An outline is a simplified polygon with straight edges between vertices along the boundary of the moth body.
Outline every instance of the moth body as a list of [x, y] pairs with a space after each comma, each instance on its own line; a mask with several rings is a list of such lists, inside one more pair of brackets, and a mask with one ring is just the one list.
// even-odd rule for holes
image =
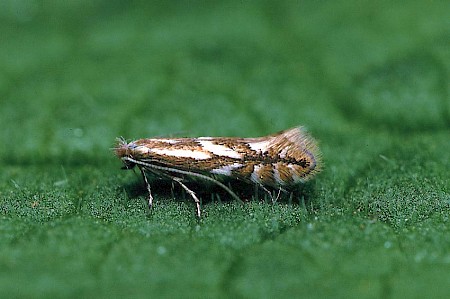
[[[126, 168], [131, 168], [136, 165], [140, 168], [146, 182], [145, 171], [150, 172], [158, 176], [174, 179], [178, 182], [190, 176], [214, 182], [236, 196], [232, 191], [220, 182], [226, 179], [235, 179], [250, 183], [256, 184], [266, 190], [270, 188], [284, 190], [289, 190], [313, 177], [319, 171], [320, 155], [316, 143], [302, 127], [297, 127], [268, 136], [252, 138], [218, 137], [179, 138], [153, 138], [136, 140], [128, 143], [120, 138], [114, 152], [124, 163]], [[198, 206], [198, 216], [200, 211]]]

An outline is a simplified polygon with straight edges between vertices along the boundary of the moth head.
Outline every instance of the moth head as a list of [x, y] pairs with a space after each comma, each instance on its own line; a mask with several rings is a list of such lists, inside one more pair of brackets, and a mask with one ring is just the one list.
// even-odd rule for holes
[[123, 169], [132, 169], [135, 165], [136, 164], [127, 159], [132, 157], [131, 152], [132, 150], [135, 146], [133, 142], [127, 143], [127, 141], [122, 137], [116, 139], [116, 146], [114, 147], [114, 151], [117, 157], [121, 159], [124, 164]]

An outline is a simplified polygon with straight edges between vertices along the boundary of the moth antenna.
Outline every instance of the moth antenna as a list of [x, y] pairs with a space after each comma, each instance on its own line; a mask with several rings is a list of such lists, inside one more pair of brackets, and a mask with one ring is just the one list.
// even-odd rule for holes
[[230, 189], [222, 183], [215, 179], [202, 174], [198, 173], [191, 172], [178, 169], [170, 168], [152, 164], [147, 163], [133, 159], [128, 157], [124, 157], [124, 160], [128, 161], [134, 164], [138, 165], [151, 169], [153, 169], [175, 173], [184, 174], [184, 175], [196, 177], [213, 183], [217, 185], [223, 189], [227, 192], [236, 200], [242, 202], [242, 200]]
[[192, 178], [213, 183], [223, 189], [235, 200], [242, 201], [225, 180], [227, 178], [255, 185], [255, 196], [261, 195], [268, 196], [274, 204], [279, 199], [281, 194], [293, 190], [297, 185], [305, 182], [313, 177], [322, 167], [321, 155], [316, 142], [303, 127], [299, 126], [266, 136], [245, 138], [236, 137], [160, 138], [156, 137], [140, 139], [128, 142], [124, 137], [117, 138], [114, 150], [116, 156], [123, 161], [124, 168], [130, 169], [137, 165], [143, 174], [145, 183], [150, 194], [149, 206], [153, 205], [149, 183], [145, 174], [152, 174], [160, 178], [170, 179], [172, 183], [172, 191], [175, 183], [181, 186], [184, 194], [188, 193], [195, 201], [197, 208], [197, 215], [200, 216], [200, 202], [195, 193], [184, 184], [185, 180]]

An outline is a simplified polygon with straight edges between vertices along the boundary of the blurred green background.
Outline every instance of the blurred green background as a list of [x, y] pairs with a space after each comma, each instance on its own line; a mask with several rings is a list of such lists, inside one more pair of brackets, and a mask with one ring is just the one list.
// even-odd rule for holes
[[[450, 38], [450, 2], [444, 1], [103, 1], [2, 0], [0, 4], [0, 221], [0, 298], [126, 297], [347, 298], [448, 298], [450, 282], [450, 173], [450, 102], [449, 98]], [[110, 151], [117, 136], [133, 139], [156, 136], [260, 136], [298, 125], [305, 125], [320, 142], [325, 167], [305, 193], [288, 202], [273, 204], [257, 198], [245, 203], [204, 198], [202, 220], [196, 221], [192, 200], [176, 190], [174, 196], [169, 188], [159, 188], [153, 213], [147, 213], [145, 189], [138, 175], [120, 170], [121, 164]]]

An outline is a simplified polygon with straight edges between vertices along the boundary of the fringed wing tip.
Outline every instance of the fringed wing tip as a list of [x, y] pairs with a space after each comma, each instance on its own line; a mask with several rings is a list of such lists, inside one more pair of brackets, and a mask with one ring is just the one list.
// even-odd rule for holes
[[314, 159], [315, 163], [314, 167], [308, 175], [306, 179], [308, 179], [312, 177], [318, 173], [323, 169], [323, 165], [322, 154], [318, 146], [318, 141], [309, 134], [305, 127], [299, 127], [300, 130], [302, 134], [302, 137], [304, 141], [306, 151], [310, 153]]
[[302, 126], [298, 126], [284, 131], [278, 134], [283, 136], [293, 143], [297, 144], [301, 147], [303, 152], [307, 154], [310, 158], [312, 163], [311, 169], [307, 176], [303, 178], [307, 180], [311, 178], [323, 169], [322, 155], [319, 149], [317, 140], [310, 135], [306, 128]]

